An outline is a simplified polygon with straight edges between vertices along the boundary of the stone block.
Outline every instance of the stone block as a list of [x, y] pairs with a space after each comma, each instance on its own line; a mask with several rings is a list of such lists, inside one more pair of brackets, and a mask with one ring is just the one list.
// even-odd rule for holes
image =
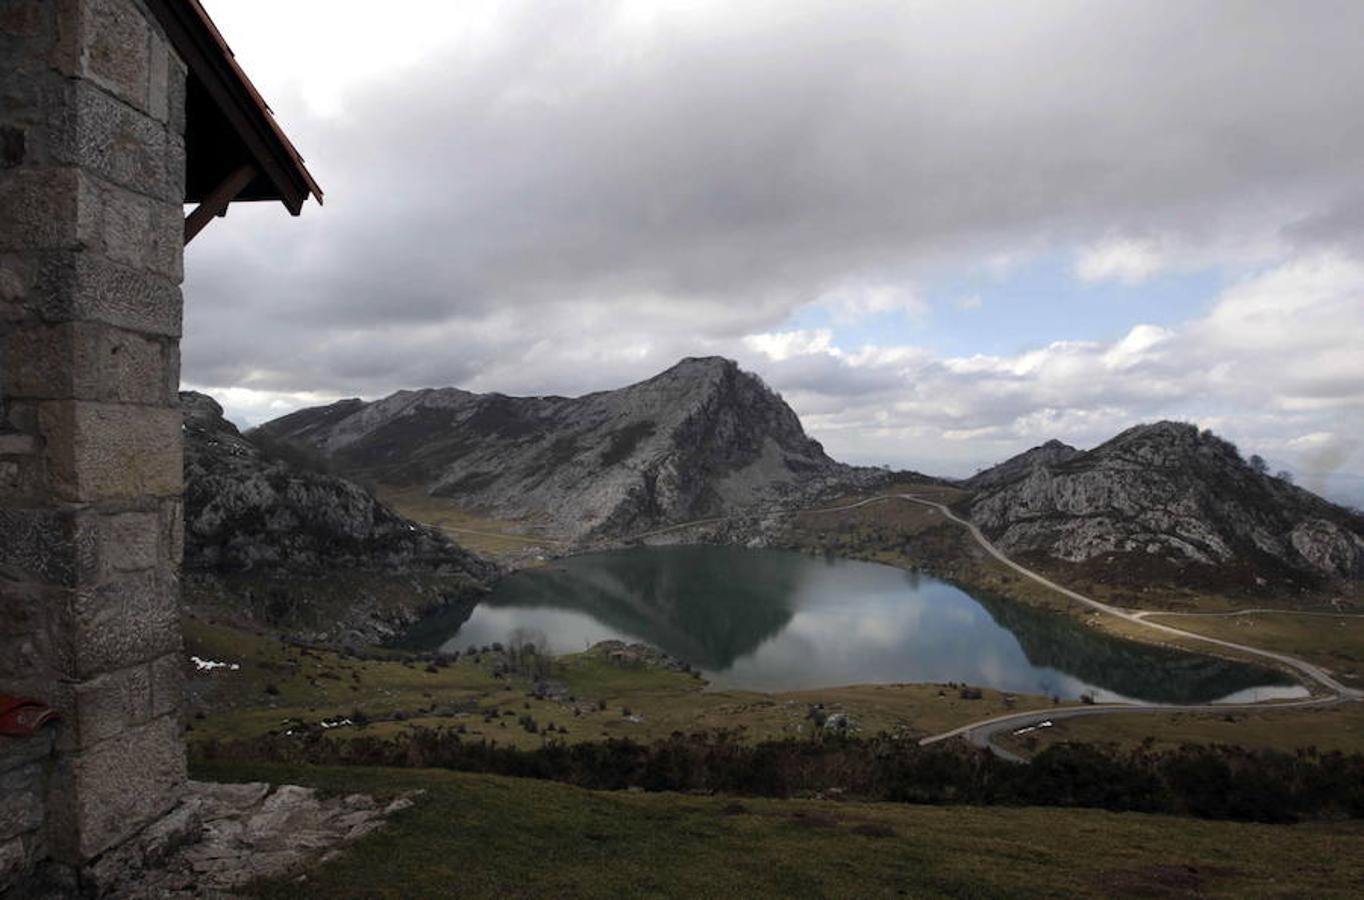
[[19, 433], [0, 433], [0, 456], [21, 455], [32, 455], [38, 451], [38, 444], [35, 436]]
[[146, 109], [149, 115], [160, 122], [168, 122], [170, 118], [170, 106], [171, 98], [170, 83], [171, 73], [175, 68], [170, 61], [173, 53], [167, 43], [158, 32], [150, 35], [149, 52], [148, 85]]
[[92, 189], [82, 202], [90, 204], [90, 212], [98, 217], [93, 223], [96, 232], [91, 235], [87, 245], [99, 249], [112, 260], [136, 268], [146, 268], [153, 245], [153, 208], [159, 208], [165, 204], [126, 189], [101, 184], [92, 184]]
[[0, 544], [0, 573], [10, 580], [34, 580], [57, 586], [74, 587], [86, 573], [94, 572], [97, 555], [96, 535], [77, 513], [65, 510], [0, 508], [0, 532], [5, 538]]
[[40, 36], [50, 26], [43, 8], [42, 0], [8, 0], [0, 5], [0, 34], [8, 37], [29, 38]]
[[118, 100], [86, 81], [76, 80], [68, 83], [66, 102], [56, 106], [56, 116], [49, 122], [52, 158], [66, 164], [83, 167], [115, 184], [163, 201], [175, 203], [183, 200], [184, 151], [182, 143], [171, 140], [171, 133], [164, 124]]
[[183, 204], [155, 199], [76, 170], [80, 172], [76, 230], [79, 246], [107, 256], [110, 260], [137, 269], [145, 269], [178, 283], [182, 277], [183, 233]]
[[37, 734], [25, 737], [16, 737], [0, 735], [0, 774], [29, 764], [46, 761], [52, 752], [54, 727], [46, 727]]
[[101, 516], [99, 526], [99, 553], [102, 569], [106, 572], [130, 572], [151, 568], [163, 562], [161, 554], [161, 517], [155, 512], [125, 512]]
[[50, 833], [54, 854], [62, 861], [80, 863], [121, 842], [176, 805], [187, 777], [182, 731], [175, 717], [166, 716], [125, 732], [116, 739], [103, 741], [91, 748], [60, 757], [53, 774], [49, 802]]
[[147, 665], [137, 665], [119, 671], [97, 676], [91, 680], [70, 685], [67, 697], [62, 698], [60, 710], [66, 725], [58, 745], [64, 750], [90, 747], [101, 741], [116, 737], [129, 728], [146, 722], [152, 718], [152, 694], [151, 671]]
[[37, 829], [44, 824], [45, 816], [46, 770], [43, 762], [35, 761], [11, 770], [0, 775], [0, 842]]
[[[183, 203], [170, 203], [153, 202], [151, 210], [151, 241], [146, 253], [145, 265], [148, 270], [165, 277], [178, 285], [183, 279], [184, 223], [185, 214]], [[183, 183], [180, 190], [183, 196]]]
[[31, 257], [22, 257], [11, 254], [0, 254], [0, 304], [19, 306], [30, 294], [31, 287], [36, 278], [36, 267]]
[[81, 502], [128, 498], [178, 496], [183, 488], [182, 421], [179, 409], [74, 401], [47, 401], [39, 406], [39, 430], [47, 446], [48, 461], [56, 492], [62, 499]]
[[185, 130], [185, 121], [187, 86], [187, 68], [184, 62], [172, 52], [168, 54], [168, 129], [171, 134], [183, 137]]
[[170, 403], [172, 398], [166, 394], [165, 344], [160, 340], [99, 323], [68, 322], [17, 329], [3, 340], [4, 371], [9, 396], [36, 399], [72, 399], [158, 404]]
[[22, 455], [0, 458], [0, 507], [19, 508], [36, 505], [46, 501], [49, 495], [47, 473], [45, 463], [41, 455]]
[[150, 72], [149, 27], [143, 12], [132, 0], [87, 0], [82, 30], [84, 75], [141, 110], [146, 110]]
[[0, 843], [0, 894], [4, 894], [27, 871], [28, 863], [25, 845], [22, 837], [15, 837]]
[[118, 263], [99, 255], [88, 253], [54, 255], [46, 258], [37, 273], [35, 288], [30, 294], [39, 298], [38, 312], [48, 321], [92, 320], [130, 330], [179, 338], [182, 325], [182, 300], [178, 284], [167, 277]]
[[155, 717], [165, 715], [178, 715], [183, 708], [186, 686], [186, 660], [182, 651], [154, 660], [149, 666], [151, 686], [151, 715]]
[[0, 182], [0, 236], [0, 251], [26, 251], [56, 249], [72, 246], [76, 242], [79, 174], [72, 168], [24, 166], [7, 170]]
[[70, 641], [59, 632], [67, 621], [74, 590], [31, 584], [20, 584], [0, 578], [0, 611], [5, 617], [6, 627], [0, 630], [0, 682], [8, 693], [33, 697], [51, 703], [57, 702], [55, 695], [59, 677], [74, 667]]
[[33, 402], [18, 401], [11, 397], [0, 398], [0, 412], [3, 412], [3, 419], [0, 419], [0, 430], [19, 432], [36, 435], [38, 430], [38, 404]]
[[182, 651], [179, 615], [179, 583], [170, 571], [151, 571], [117, 576], [96, 587], [76, 590], [59, 632], [68, 643], [66, 655], [73, 661], [68, 676], [83, 680]]
[[164, 382], [163, 386], [164, 394], [169, 404], [178, 406], [181, 368], [181, 354], [178, 340], [165, 340], [163, 344], [164, 361], [163, 372]]
[[184, 535], [183, 502], [178, 499], [162, 501], [161, 520], [163, 546], [167, 548], [167, 555], [171, 564], [178, 567], [183, 561]]

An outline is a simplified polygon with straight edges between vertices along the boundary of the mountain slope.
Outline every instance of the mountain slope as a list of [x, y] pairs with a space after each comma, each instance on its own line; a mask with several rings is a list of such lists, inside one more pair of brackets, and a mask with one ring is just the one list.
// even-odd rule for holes
[[350, 400], [289, 415], [260, 427], [263, 434], [317, 450], [343, 472], [395, 487], [420, 487], [436, 495], [504, 517], [539, 519], [565, 535], [624, 535], [656, 526], [811, 495], [839, 479], [871, 474], [835, 463], [803, 430], [794, 412], [755, 376], [740, 370], [732, 360], [690, 357], [657, 376], [625, 388], [572, 398], [481, 395], [451, 388], [400, 392], [372, 403]]
[[1364, 519], [1297, 487], [1260, 473], [1242, 461], [1234, 445], [1185, 423], [1163, 422], [1131, 428], [1090, 452], [1053, 452], [1051, 461], [1035, 458], [1030, 465], [1017, 464], [1021, 457], [981, 474], [990, 475], [970, 502], [970, 517], [1007, 553], [1037, 553], [1074, 563], [1121, 556], [1143, 558], [1145, 569], [1173, 576], [1193, 565], [1242, 569], [1248, 576], [1273, 575], [1315, 579], [1356, 579], [1364, 577]]
[[[495, 567], [449, 541], [438, 530], [410, 521], [388, 510], [358, 484], [310, 467], [295, 453], [278, 453], [242, 436], [210, 396], [182, 391], [180, 400], [185, 422], [184, 571], [196, 589], [191, 596], [214, 595], [218, 605], [280, 626], [326, 625], [326, 617], [334, 615], [348, 635], [368, 639], [385, 636], [423, 610], [472, 596], [497, 573]], [[363, 587], [368, 576], [383, 585], [383, 598]]]

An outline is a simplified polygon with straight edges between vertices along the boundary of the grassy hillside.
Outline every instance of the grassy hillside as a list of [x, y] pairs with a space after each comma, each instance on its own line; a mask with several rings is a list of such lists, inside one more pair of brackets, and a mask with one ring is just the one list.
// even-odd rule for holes
[[220, 763], [196, 767], [196, 778], [300, 783], [339, 793], [425, 790], [414, 807], [304, 879], [258, 884], [251, 894], [277, 898], [558, 897], [635, 896], [672, 897], [1055, 897], [1086, 896], [1351, 897], [1364, 882], [1364, 829], [1358, 823], [1268, 826], [1081, 810], [932, 807], [824, 801], [743, 800], [664, 794], [590, 792], [556, 783], [426, 770], [308, 768]]

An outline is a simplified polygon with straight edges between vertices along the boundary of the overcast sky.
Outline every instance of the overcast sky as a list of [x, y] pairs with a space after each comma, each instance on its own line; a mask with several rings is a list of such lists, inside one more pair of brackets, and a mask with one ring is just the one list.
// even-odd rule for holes
[[183, 381], [218, 397], [238, 423], [251, 424], [312, 403], [427, 386], [570, 395], [642, 380], [687, 355], [730, 355], [781, 392], [835, 457], [959, 475], [1053, 437], [1087, 447], [1140, 420], [1186, 418], [1299, 471], [1364, 469], [1364, 2], [1337, 2], [733, 2], [341, 2], [334, 0], [205, 0], [206, 6], [327, 192], [295, 220], [278, 205], [238, 204], [188, 248]]

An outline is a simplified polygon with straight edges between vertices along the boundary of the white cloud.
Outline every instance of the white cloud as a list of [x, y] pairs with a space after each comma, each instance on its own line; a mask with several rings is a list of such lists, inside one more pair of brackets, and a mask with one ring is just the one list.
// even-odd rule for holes
[[775, 333], [765, 333], [745, 336], [742, 341], [746, 347], [763, 355], [769, 360], [779, 362], [798, 355], [826, 354], [837, 357], [842, 354], [832, 346], [832, 333], [828, 328], [815, 331], [803, 331], [799, 330]]
[[983, 305], [983, 300], [979, 294], [972, 294], [959, 297], [954, 301], [954, 306], [958, 309], [964, 311], [972, 311], [980, 309]]
[[912, 317], [923, 317], [931, 314], [931, 304], [916, 293], [911, 285], [872, 281], [847, 284], [822, 295], [815, 301], [815, 305], [829, 309], [841, 323], [853, 323], [868, 317], [888, 313], [899, 313]]
[[1150, 242], [1124, 239], [1105, 241], [1080, 250], [1074, 266], [1075, 277], [1087, 283], [1115, 280], [1125, 284], [1139, 284], [1162, 272], [1167, 266], [1166, 257]]
[[[834, 452], [859, 461], [883, 461], [893, 440], [896, 463], [931, 470], [935, 462], [959, 473], [1054, 437], [1082, 445], [1094, 444], [1137, 422], [1165, 418], [1188, 420], [1216, 429], [1251, 451], [1289, 460], [1311, 472], [1359, 465], [1360, 440], [1337, 435], [1364, 435], [1364, 355], [1359, 352], [1359, 336], [1364, 333], [1364, 266], [1345, 257], [1326, 256], [1292, 261], [1235, 284], [1218, 297], [1207, 315], [1175, 329], [1139, 324], [1115, 341], [1063, 341], [1013, 355], [940, 356], [916, 347], [865, 347], [850, 355], [804, 333], [781, 341], [781, 361], [789, 369], [809, 359], [825, 359], [820, 381], [790, 396], [799, 412], [818, 411], [812, 429]], [[842, 389], [841, 380], [855, 378], [876, 388], [853, 394]], [[784, 391], [781, 368], [764, 377]], [[837, 403], [822, 402], [820, 385], [840, 398]]]
[[1171, 330], [1157, 326], [1142, 324], [1132, 328], [1127, 335], [1111, 347], [1104, 355], [1104, 363], [1110, 370], [1126, 370], [1156, 358], [1160, 346], [1168, 342], [1175, 335]]
[[[209, 8], [328, 192], [327, 206], [293, 221], [276, 206], [246, 203], [190, 246], [186, 268], [185, 376], [254, 417], [322, 398], [443, 384], [513, 393], [581, 393], [645, 378], [687, 354], [732, 354], [781, 389], [833, 451], [851, 458], [966, 469], [1037, 439], [1097, 440], [1137, 418], [1193, 417], [1283, 456], [1302, 434], [1361, 435], [1361, 278], [1357, 258], [1311, 255], [1327, 245], [1359, 254], [1364, 58], [1357, 46], [1364, 5], [1245, 3], [1143, 4], [997, 4], [626, 2], [391, 2], [377, 18], [372, 4], [339, 0], [212, 0]], [[862, 346], [873, 317], [899, 315], [925, 335], [958, 319], [952, 346], [1007, 346], [1011, 280], [1027, 262], [1076, 249], [1071, 275], [1085, 284], [1144, 283], [1167, 272], [1252, 270], [1191, 324], [1144, 316], [1113, 331], [1075, 329], [1022, 353], [936, 353], [901, 336]], [[964, 273], [989, 280], [989, 302], [976, 317], [938, 316], [916, 289]], [[821, 303], [836, 321], [827, 333], [791, 324]], [[972, 309], [978, 296], [945, 301]]]

